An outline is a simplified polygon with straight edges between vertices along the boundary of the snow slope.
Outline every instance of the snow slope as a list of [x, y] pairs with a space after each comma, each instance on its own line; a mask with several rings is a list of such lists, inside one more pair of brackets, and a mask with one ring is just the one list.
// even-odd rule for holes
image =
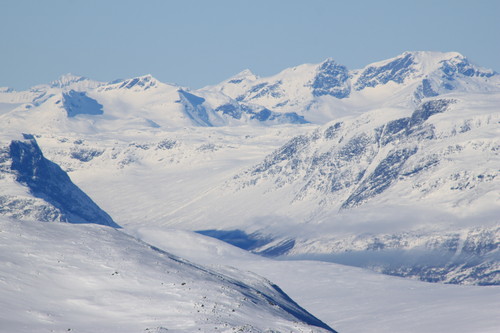
[[334, 332], [329, 327], [311, 315], [295, 303], [274, 284], [261, 277], [235, 269], [208, 269], [177, 257], [129, 236], [115, 229], [101, 226], [47, 223], [8, 220], [0, 218], [0, 256], [2, 264], [0, 270], [0, 306], [2, 310], [0, 314], [1, 330], [7, 332], [190, 332], [198, 331], [209, 332]]
[[206, 127], [197, 127], [168, 131], [133, 131], [112, 135], [108, 134], [81, 136], [69, 133], [65, 135], [42, 135], [36, 139], [44, 151], [45, 156], [67, 170], [73, 181], [122, 226], [142, 224], [164, 224], [169, 214], [210, 193], [222, 183], [230, 176], [259, 161], [269, 152], [277, 148], [295, 134], [304, 133], [311, 129], [310, 124], [303, 127], [255, 127], [245, 126], [220, 128]]
[[431, 284], [374, 273], [366, 270], [336, 264], [314, 261], [278, 261], [260, 257], [214, 239], [186, 231], [162, 229], [151, 227], [142, 227], [133, 231], [137, 236], [155, 245], [194, 261], [212, 265], [217, 268], [229, 266], [251, 271], [267, 277], [276, 282], [291, 296], [321, 319], [342, 333], [367, 332], [403, 332], [410, 333], [425, 332], [430, 333], [453, 332], [497, 332], [500, 325], [500, 287], [496, 286], [483, 287], [455, 285]]

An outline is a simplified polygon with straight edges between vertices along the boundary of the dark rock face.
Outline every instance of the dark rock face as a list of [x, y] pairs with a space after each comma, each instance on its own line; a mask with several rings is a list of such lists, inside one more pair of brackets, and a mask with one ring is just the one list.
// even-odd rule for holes
[[282, 81], [278, 81], [270, 85], [268, 82], [259, 83], [255, 85], [250, 88], [246, 94], [237, 98], [237, 100], [242, 100], [246, 99], [250, 100], [255, 99], [266, 96], [269, 96], [275, 98], [279, 98], [284, 96], [284, 93], [281, 87], [282, 85]]
[[288, 113], [279, 114], [279, 118], [278, 119], [283, 123], [300, 124], [304, 124], [309, 123], [304, 117], [294, 112], [286, 112]]
[[[235, 101], [232, 103], [228, 103], [220, 105], [213, 110], [217, 114], [230, 117], [239, 120], [245, 115], [248, 115], [250, 120], [256, 120], [263, 123], [268, 122], [282, 123], [303, 124], [308, 123], [303, 116], [300, 116], [294, 112], [284, 113], [280, 113], [272, 111], [266, 108], [251, 106]], [[209, 113], [212, 109], [205, 107], [204, 102], [206, 100], [183, 90], [179, 90], [180, 102], [185, 106], [185, 112], [193, 122], [195, 124], [201, 126], [214, 126], [210, 118]]]
[[265, 108], [260, 111], [257, 112], [251, 116], [251, 119], [255, 119], [258, 120], [262, 122], [270, 119], [272, 115], [272, 111], [266, 108]]
[[430, 79], [425, 78], [427, 79], [423, 79], [421, 83], [417, 88], [414, 93], [414, 96], [417, 101], [421, 101], [423, 98], [434, 97], [439, 95], [439, 93], [434, 89], [433, 84]]
[[469, 62], [469, 60], [465, 58], [455, 58], [448, 60], [442, 61], [440, 69], [443, 73], [443, 77], [449, 80], [453, 80], [456, 75], [462, 75], [468, 77], [484, 77], [489, 78], [496, 74], [494, 71], [484, 71], [477, 68]]
[[392, 151], [387, 155], [387, 157], [380, 162], [375, 169], [356, 189], [342, 205], [342, 209], [354, 207], [375, 196], [383, 192], [397, 179], [404, 164], [408, 159], [412, 155], [416, 152], [416, 148], [412, 149], [403, 149]]
[[437, 99], [439, 100], [434, 100], [423, 103], [418, 109], [414, 111], [410, 119], [409, 126], [413, 129], [417, 126], [421, 125], [430, 117], [436, 114], [444, 112], [450, 104], [454, 103], [454, 101], [449, 99]]
[[71, 151], [70, 157], [74, 159], [76, 159], [82, 162], [88, 162], [95, 158], [100, 156], [102, 155], [104, 151], [95, 149], [86, 149], [83, 148], [79, 149], [75, 149]]
[[10, 145], [10, 156], [12, 161], [11, 168], [15, 175], [18, 182], [28, 187], [33, 196], [43, 199], [57, 209], [59, 212], [61, 220], [73, 223], [93, 223], [105, 225], [113, 227], [119, 227], [108, 214], [101, 209], [82, 191], [74, 184], [66, 173], [56, 164], [46, 159], [43, 155], [33, 136], [25, 135], [25, 140], [12, 141]]
[[153, 87], [157, 86], [157, 81], [152, 77], [148, 75], [147, 76], [139, 77], [127, 80], [122, 83], [118, 88], [119, 89], [131, 89], [135, 87], [139, 87], [142, 89], [146, 90]]
[[[408, 159], [417, 152], [418, 142], [435, 138], [433, 127], [425, 122], [432, 116], [444, 112], [454, 100], [439, 99], [425, 102], [408, 117], [393, 120], [377, 128], [349, 135], [346, 125], [338, 122], [329, 126], [321, 132], [306, 136], [297, 136], [271, 154], [266, 157], [264, 161], [247, 172], [248, 177], [244, 177], [243, 187], [251, 186], [265, 179], [273, 180], [277, 188], [297, 182], [303, 182], [302, 189], [295, 197], [298, 201], [308, 192], [321, 192], [327, 195], [341, 193], [338, 200], [342, 200], [341, 209], [347, 209], [359, 206], [385, 191], [402, 176], [402, 171]], [[428, 169], [439, 162], [431, 159], [420, 164], [411, 171], [414, 174]], [[390, 144], [394, 146], [390, 150], [382, 149]], [[405, 145], [399, 148], [400, 143]]]
[[411, 138], [416, 139], [433, 139], [433, 133], [432, 128], [426, 127], [424, 125], [425, 121], [433, 115], [444, 112], [454, 101], [449, 99], [436, 99], [424, 103], [412, 113], [411, 117], [402, 118], [394, 120], [375, 130], [377, 134], [377, 140], [381, 146], [385, 146], [390, 143], [399, 140]]
[[364, 70], [354, 85], [355, 90], [359, 91], [369, 87], [374, 87], [380, 84], [385, 84], [391, 81], [398, 83], [403, 83], [405, 79], [410, 74], [414, 72], [412, 66], [414, 63], [414, 59], [412, 54], [407, 54], [399, 57], [387, 64], [379, 67], [369, 67]]
[[317, 96], [329, 95], [340, 99], [348, 97], [350, 94], [351, 89], [348, 81], [349, 77], [349, 70], [344, 66], [338, 64], [332, 60], [327, 60], [321, 65], [312, 85], [313, 90], [312, 92], [314, 96], [319, 97]]
[[299, 116], [296, 112], [282, 113], [274, 112], [266, 108], [260, 108], [250, 107], [242, 103], [232, 104], [229, 103], [218, 106], [214, 111], [220, 113], [223, 115], [229, 116], [237, 120], [241, 119], [244, 114], [248, 115], [250, 120], [257, 120], [264, 123], [265, 122], [290, 123], [291, 124], [303, 124], [308, 123], [303, 116]]

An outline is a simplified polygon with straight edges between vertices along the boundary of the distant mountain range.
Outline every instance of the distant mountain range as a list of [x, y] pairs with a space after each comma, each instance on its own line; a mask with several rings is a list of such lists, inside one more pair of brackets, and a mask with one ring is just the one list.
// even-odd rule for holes
[[[35, 135], [43, 153], [63, 169], [125, 229], [150, 224], [196, 230], [264, 255], [317, 258], [372, 268], [387, 273], [449, 283], [500, 284], [500, 185], [499, 181], [500, 149], [500, 74], [475, 65], [458, 53], [406, 52], [396, 57], [352, 71], [330, 59], [318, 64], [307, 64], [287, 69], [271, 77], [261, 78], [246, 70], [216, 85], [196, 90], [160, 82], [150, 75], [106, 83], [66, 74], [58, 80], [20, 93], [7, 88], [0, 89], [0, 119], [5, 161], [15, 157], [6, 147], [13, 144], [31, 145], [30, 152], [38, 151], [35, 141], [16, 141], [21, 132]], [[54, 204], [22, 214], [10, 200], [3, 200], [2, 215], [62, 221], [69, 214]], [[37, 195], [30, 182], [22, 179], [21, 171], [14, 168], [17, 182], [29, 187], [34, 197], [24, 203], [54, 200], [47, 194]], [[110, 225], [116, 222], [93, 206], [92, 211], [101, 217], [70, 218]], [[17, 185], [3, 191], [18, 191]]]
[[259, 78], [247, 70], [217, 85], [205, 88], [200, 92], [220, 92], [240, 102], [257, 104], [279, 112], [294, 112], [315, 123], [324, 123], [340, 115], [350, 115], [387, 106], [391, 107], [414, 108], [419, 105], [422, 99], [457, 92], [463, 93], [497, 91], [499, 84], [499, 76], [496, 72], [473, 65], [467, 58], [456, 52], [445, 53], [435, 52], [406, 52], [397, 57], [368, 65], [362, 69], [351, 70], [329, 58], [320, 64], [308, 64], [286, 69], [273, 77]]
[[[221, 126], [246, 124], [325, 123], [341, 116], [357, 114], [370, 110], [386, 107], [397, 108], [416, 108], [423, 99], [453, 93], [489, 92], [498, 90], [500, 79], [497, 73], [474, 65], [465, 57], [457, 53], [419, 52], [408, 52], [388, 60], [371, 64], [360, 70], [350, 70], [331, 59], [315, 65], [308, 64], [287, 69], [272, 77], [260, 78], [247, 70], [217, 85], [193, 91], [187, 88], [160, 82], [150, 75], [106, 83], [68, 74], [49, 84], [36, 86], [27, 91], [17, 92], [7, 88], [0, 89], [0, 102], [2, 106], [2, 120], [12, 127], [31, 127], [35, 121], [37, 130], [45, 129], [53, 131], [69, 130], [74, 131], [84, 125], [90, 130], [121, 130], [127, 128], [176, 128], [184, 126]], [[26, 110], [31, 111], [26, 118]]]

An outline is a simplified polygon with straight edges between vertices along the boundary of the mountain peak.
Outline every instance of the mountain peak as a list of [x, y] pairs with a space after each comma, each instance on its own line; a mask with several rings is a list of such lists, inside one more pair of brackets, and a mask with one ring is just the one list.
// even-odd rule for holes
[[463, 60], [467, 58], [458, 52], [421, 51], [405, 51], [397, 56], [368, 64], [363, 70], [378, 68], [383, 68], [393, 70], [395, 66], [399, 69], [411, 67], [415, 67], [419, 64], [421, 70], [435, 70], [442, 61], [455, 59], [456, 60]]
[[49, 86], [56, 88], [64, 88], [69, 86], [75, 83], [84, 81], [88, 81], [89, 79], [85, 77], [76, 75], [70, 73], [66, 73], [66, 74], [61, 75], [58, 79], [51, 82]]
[[157, 87], [160, 83], [160, 81], [159, 81], [150, 74], [145, 74], [147, 75], [139, 76], [134, 78], [123, 80], [122, 82], [118, 83], [119, 85], [119, 89], [123, 88], [126, 89], [133, 89], [131, 88], [142, 90], [146, 90], [153, 87]]
[[333, 57], [329, 57], [325, 59], [320, 65], [320, 66], [326, 64], [339, 64]]
[[233, 84], [237, 84], [240, 83], [245, 80], [246, 81], [253, 81], [258, 79], [259, 77], [253, 73], [250, 69], [246, 69], [233, 76], [229, 79], [228, 78], [227, 83]]
[[350, 87], [348, 83], [349, 75], [348, 69], [344, 66], [339, 64], [332, 58], [328, 58], [318, 66], [317, 73], [312, 84], [313, 91], [313, 95], [317, 97], [325, 95], [330, 95], [339, 99], [348, 97], [350, 93]]
[[415, 55], [412, 53], [406, 52], [401, 55], [387, 60], [370, 64], [363, 69], [354, 86], [355, 90], [359, 91], [364, 89], [386, 84], [392, 81], [400, 84], [404, 82], [412, 73], [416, 72], [415, 65]]
[[420, 50], [416, 51], [406, 51], [404, 52], [400, 55], [395, 58], [405, 56], [409, 54], [414, 56], [417, 57], [424, 57], [443, 58], [454, 58], [456, 57], [465, 58], [465, 56], [458, 52], [452, 51], [448, 52], [436, 51], [425, 51]]
[[61, 75], [57, 80], [52, 81], [49, 85], [50, 88], [57, 88], [65, 90], [75, 89], [73, 90], [83, 90], [96, 88], [102, 85], [104, 83], [97, 81], [93, 80], [86, 77], [76, 75], [69, 73]]
[[455, 68], [453, 70], [454, 74], [461, 74], [467, 76], [491, 76], [495, 74], [493, 70], [482, 68], [470, 62], [468, 58], [461, 53], [453, 51], [449, 52], [429, 51], [407, 51], [396, 57], [385, 61], [386, 63], [399, 59], [407, 57], [412, 59], [414, 64], [417, 64], [418, 70], [423, 74], [427, 74], [433, 71], [438, 70], [444, 71], [445, 73], [450, 70], [450, 66]]
[[10, 93], [16, 91], [13, 88], [9, 87], [0, 87], [0, 93]]
[[439, 69], [444, 73], [444, 78], [451, 79], [457, 75], [461, 75], [469, 77], [490, 77], [497, 74], [495, 71], [477, 66], [469, 61], [466, 57], [458, 53], [451, 53], [449, 58], [441, 60]]
[[234, 76], [235, 77], [242, 77], [255, 76], [255, 75], [250, 69], [246, 69], [242, 71]]
[[361, 70], [354, 87], [358, 91], [366, 88], [388, 83], [393, 82], [400, 84], [404, 82], [408, 79], [420, 79], [433, 76], [439, 81], [446, 80], [443, 84], [447, 90], [451, 90], [455, 89], [454, 85], [447, 81], [453, 81], [461, 77], [490, 77], [496, 74], [494, 71], [478, 67], [470, 62], [466, 57], [457, 52], [414, 51], [407, 51], [393, 58], [370, 64]]

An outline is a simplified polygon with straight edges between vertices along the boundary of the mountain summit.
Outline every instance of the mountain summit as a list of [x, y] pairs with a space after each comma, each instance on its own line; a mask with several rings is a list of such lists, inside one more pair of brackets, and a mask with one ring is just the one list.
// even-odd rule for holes
[[103, 84], [102, 82], [97, 82], [82, 76], [74, 75], [70, 73], [62, 75], [56, 80], [51, 82], [50, 85], [51, 88], [70, 89], [75, 89], [79, 90], [92, 89], [97, 87]]

